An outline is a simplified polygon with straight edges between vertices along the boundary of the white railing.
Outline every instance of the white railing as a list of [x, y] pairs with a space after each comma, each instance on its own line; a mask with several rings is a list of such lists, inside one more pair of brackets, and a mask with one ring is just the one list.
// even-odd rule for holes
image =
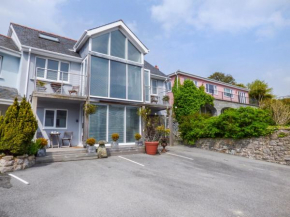
[[145, 86], [145, 98], [148, 98], [144, 100], [148, 103], [148, 102], [152, 104], [164, 105], [168, 105], [170, 103], [163, 100], [163, 97], [167, 95], [168, 91], [167, 92], [166, 88], [161, 87], [153, 88], [150, 86]]

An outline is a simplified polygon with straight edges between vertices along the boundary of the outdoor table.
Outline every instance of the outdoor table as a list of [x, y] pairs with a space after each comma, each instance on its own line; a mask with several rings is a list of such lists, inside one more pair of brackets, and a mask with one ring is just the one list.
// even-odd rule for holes
[[[53, 133], [55, 132], [51, 133], [50, 134], [51, 148], [54, 148], [54, 146], [58, 146], [56, 147], [60, 148], [60, 133], [59, 132]], [[54, 137], [56, 141], [56, 144], [54, 144]]]

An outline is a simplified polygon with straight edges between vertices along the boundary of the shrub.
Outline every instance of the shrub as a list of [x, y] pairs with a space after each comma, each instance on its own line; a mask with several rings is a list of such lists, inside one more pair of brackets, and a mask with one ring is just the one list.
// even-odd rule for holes
[[32, 141], [29, 146], [28, 149], [27, 154], [30, 155], [36, 155], [39, 149], [40, 143], [40, 141], [36, 142], [34, 142]]
[[89, 138], [85, 141], [87, 142], [85, 143], [91, 146], [95, 145], [96, 144], [96, 140], [93, 138]]
[[135, 134], [135, 138], [138, 142], [141, 138], [141, 135], [138, 133]]
[[39, 144], [39, 147], [40, 149], [45, 147], [48, 143], [47, 139], [43, 138], [39, 138], [35, 141]]
[[287, 136], [288, 136], [288, 134], [284, 132], [280, 132], [278, 135], [279, 138], [283, 138]]
[[163, 96], [162, 100], [166, 102], [170, 101], [169, 100], [169, 96], [168, 95], [164, 95], [166, 96]]
[[113, 141], [117, 142], [116, 141], [119, 139], [119, 134], [117, 133], [113, 133], [111, 137]]
[[95, 114], [97, 109], [97, 106], [93, 104], [86, 103], [84, 106], [84, 109], [86, 116], [93, 114]]

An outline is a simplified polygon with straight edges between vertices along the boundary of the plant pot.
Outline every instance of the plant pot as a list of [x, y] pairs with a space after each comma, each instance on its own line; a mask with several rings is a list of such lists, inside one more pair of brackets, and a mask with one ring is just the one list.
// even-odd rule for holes
[[159, 143], [160, 142], [157, 141], [153, 142], [145, 142], [146, 152], [147, 154], [151, 155], [155, 155], [157, 152], [157, 150]]
[[88, 153], [96, 153], [96, 147], [94, 146], [88, 146], [87, 149]]
[[37, 153], [37, 157], [42, 157], [46, 156], [46, 149], [44, 148], [40, 149], [39, 149]]
[[113, 141], [111, 144], [111, 148], [119, 148], [119, 144], [118, 141]]

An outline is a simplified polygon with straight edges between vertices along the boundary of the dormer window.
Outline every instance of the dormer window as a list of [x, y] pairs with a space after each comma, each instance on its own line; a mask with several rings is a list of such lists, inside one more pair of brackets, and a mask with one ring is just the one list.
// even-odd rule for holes
[[52, 41], [57, 42], [59, 42], [59, 39], [55, 37], [46, 35], [40, 33], [39, 36], [40, 38]]

